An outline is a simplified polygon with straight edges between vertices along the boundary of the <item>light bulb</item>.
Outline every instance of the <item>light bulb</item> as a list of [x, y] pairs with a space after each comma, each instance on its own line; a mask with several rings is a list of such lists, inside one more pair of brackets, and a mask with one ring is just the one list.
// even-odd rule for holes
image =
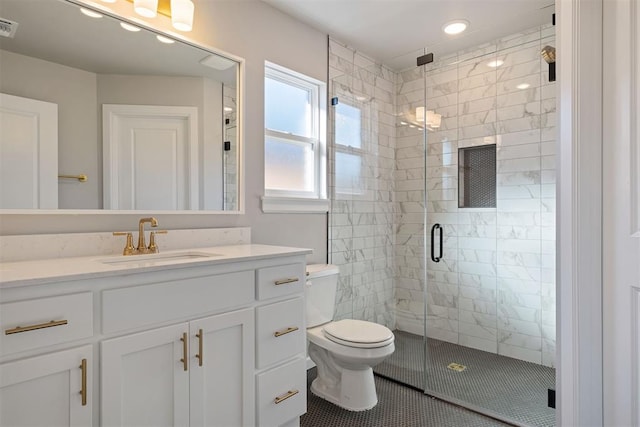
[[157, 15], [158, 0], [134, 0], [134, 9], [136, 13], [144, 17], [149, 18], [155, 18]]
[[171, 0], [171, 18], [173, 27], [180, 31], [192, 31], [194, 12], [194, 3], [190, 0]]

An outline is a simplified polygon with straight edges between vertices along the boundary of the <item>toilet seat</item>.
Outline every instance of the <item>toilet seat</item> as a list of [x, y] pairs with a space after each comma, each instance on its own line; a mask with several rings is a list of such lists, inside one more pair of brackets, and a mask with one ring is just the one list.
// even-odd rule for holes
[[355, 348], [377, 348], [386, 346], [394, 342], [394, 336], [391, 330], [382, 325], [367, 321], [348, 319], [338, 321], [329, 323], [323, 329], [324, 336], [335, 343]]

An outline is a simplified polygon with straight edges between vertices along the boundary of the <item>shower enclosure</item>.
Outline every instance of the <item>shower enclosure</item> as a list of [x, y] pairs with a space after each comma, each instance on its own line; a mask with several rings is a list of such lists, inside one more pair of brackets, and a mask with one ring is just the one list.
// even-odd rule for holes
[[555, 348], [555, 87], [548, 77], [548, 66], [540, 54], [543, 47], [554, 44], [554, 27], [549, 24], [453, 54], [444, 55], [423, 66], [394, 71], [337, 42], [330, 39], [330, 78], [332, 138], [330, 146], [330, 190], [333, 201], [329, 224], [330, 261], [341, 268], [337, 317], [374, 321], [392, 328], [396, 336], [396, 353], [374, 370], [377, 374], [488, 415], [520, 425], [554, 425], [555, 411], [547, 406], [548, 389], [555, 388], [554, 354]]

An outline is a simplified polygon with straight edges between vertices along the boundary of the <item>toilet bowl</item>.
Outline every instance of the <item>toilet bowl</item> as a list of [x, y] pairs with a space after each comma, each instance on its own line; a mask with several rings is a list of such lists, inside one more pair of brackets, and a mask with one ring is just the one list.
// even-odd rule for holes
[[347, 410], [360, 411], [371, 409], [378, 403], [372, 368], [392, 354], [395, 350], [393, 333], [387, 327], [371, 322], [348, 319], [332, 322], [335, 305], [335, 295], [337, 287], [337, 278], [339, 271], [337, 267], [329, 265], [320, 266], [309, 265], [306, 290], [308, 354], [317, 367], [319, 373], [311, 386], [311, 390], [314, 394]]

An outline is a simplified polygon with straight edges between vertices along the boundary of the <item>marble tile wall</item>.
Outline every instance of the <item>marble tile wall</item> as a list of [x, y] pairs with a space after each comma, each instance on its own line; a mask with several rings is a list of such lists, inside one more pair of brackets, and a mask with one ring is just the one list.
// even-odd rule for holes
[[[238, 156], [237, 133], [237, 113], [236, 88], [225, 86], [223, 88], [223, 104], [225, 109], [224, 114], [225, 123], [224, 128], [224, 140], [229, 142], [231, 148], [223, 152], [224, 181], [223, 210], [236, 210], [239, 208], [237, 203], [238, 189]], [[225, 110], [230, 108], [230, 111]]]
[[[422, 70], [412, 69], [398, 74], [396, 89], [397, 128], [396, 135], [396, 316], [398, 329], [423, 334], [426, 305], [427, 336], [550, 366], [554, 365], [555, 335], [555, 86], [548, 81], [547, 65], [539, 55], [542, 46], [555, 44], [553, 27], [546, 25], [439, 59]], [[458, 208], [458, 148], [496, 143], [497, 149], [497, 207], [485, 209]], [[425, 244], [422, 223], [424, 162], [423, 135], [415, 116], [415, 107], [423, 105], [426, 93], [426, 108], [442, 114], [441, 127], [427, 130], [427, 217], [426, 232], [437, 222], [444, 228], [444, 258], [436, 264], [427, 257], [427, 293], [424, 301], [423, 255]]]
[[[396, 73], [335, 40], [330, 40], [330, 94], [361, 108], [364, 145], [360, 173], [346, 188], [335, 185], [341, 174], [333, 134], [330, 143], [330, 187], [333, 206], [329, 216], [330, 262], [341, 266], [337, 317], [371, 320], [417, 334], [426, 334], [431, 337], [554, 367], [555, 328], [555, 84], [548, 82], [547, 66], [538, 53], [544, 45], [555, 45], [553, 26], [536, 28], [441, 58], [424, 67]], [[458, 208], [458, 148], [495, 144], [497, 149], [497, 204], [495, 208]], [[437, 264], [430, 259], [429, 231], [436, 222], [442, 226], [444, 235], [443, 259]], [[424, 125], [415, 115], [416, 107], [426, 105], [443, 116], [440, 127], [426, 129], [426, 154]]]
[[[334, 129], [335, 109], [330, 106], [329, 171], [329, 187], [332, 203], [329, 219], [329, 261], [340, 268], [336, 318], [350, 318], [372, 321], [394, 328], [395, 323], [394, 270], [394, 194], [395, 144], [394, 93], [395, 75], [392, 71], [364, 55], [335, 40], [329, 39], [329, 90], [332, 97], [337, 97], [340, 103], [358, 108], [361, 114], [361, 145], [359, 149], [336, 147]], [[344, 163], [344, 157], [336, 156], [337, 149], [341, 154], [348, 153], [359, 165], [359, 169], [352, 163]]]

